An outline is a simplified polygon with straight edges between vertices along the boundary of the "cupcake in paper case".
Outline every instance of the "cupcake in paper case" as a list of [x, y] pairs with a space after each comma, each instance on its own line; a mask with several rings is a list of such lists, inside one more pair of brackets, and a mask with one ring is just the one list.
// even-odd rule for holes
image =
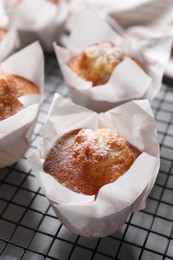
[[64, 30], [64, 26], [68, 13], [69, 8], [66, 0], [53, 1], [49, 0], [22, 0], [18, 1], [11, 1], [6, 5], [9, 15], [11, 24], [12, 24], [17, 32], [19, 39], [19, 44], [18, 49], [22, 48], [34, 41], [38, 40], [42, 47], [45, 52], [52, 52], [53, 48], [52, 44], [54, 40], [55, 41], [60, 42], [60, 39]]
[[87, 81], [91, 81], [93, 87], [106, 84], [109, 80], [112, 74], [114, 69], [123, 61], [128, 57], [131, 58], [144, 70], [144, 66], [137, 60], [125, 54], [123, 50], [119, 48], [112, 42], [98, 42], [100, 43], [93, 44], [87, 47], [84, 51], [73, 57], [67, 62], [67, 66], [81, 78]]
[[63, 75], [68, 87], [69, 93], [73, 101], [79, 104], [89, 108], [97, 112], [103, 112], [123, 103], [131, 100], [147, 98], [152, 99], [160, 89], [165, 66], [169, 58], [171, 45], [171, 39], [169, 38], [138, 41], [133, 40], [123, 37], [123, 32], [117, 24], [117, 31], [113, 30], [102, 18], [98, 17], [96, 13], [92, 11], [88, 11], [80, 17], [72, 33], [69, 38], [66, 48], [61, 47], [54, 43], [55, 52]]
[[36, 42], [15, 53], [0, 64], [0, 166], [1, 168], [9, 165], [15, 162], [21, 158], [29, 147], [31, 137], [35, 124], [43, 96], [44, 80], [44, 59], [42, 50], [38, 42]]
[[71, 32], [76, 25], [77, 20], [81, 13], [85, 12], [86, 9], [95, 9], [100, 16], [105, 17], [114, 27], [114, 20], [115, 22], [115, 27], [117, 21], [123, 29], [127, 34], [134, 35], [140, 37], [156, 37], [160, 36], [164, 37], [172, 34], [173, 30], [173, 18], [172, 14], [173, 8], [173, 2], [170, 0], [161, 1], [163, 0], [145, 0], [139, 1], [133, 0], [126, 2], [110, 0], [104, 1], [82, 0], [70, 0], [70, 11], [66, 25], [67, 29]]
[[59, 94], [55, 94], [48, 117], [42, 130], [42, 136], [40, 145], [36, 151], [28, 157], [29, 163], [36, 178], [45, 195], [49, 200], [57, 216], [64, 225], [73, 233], [89, 237], [104, 237], [116, 231], [126, 220], [129, 214], [145, 207], [147, 197], [153, 186], [158, 173], [160, 161], [159, 156], [159, 145], [156, 138], [156, 128], [155, 123], [149, 102], [147, 100], [131, 101], [108, 111], [100, 114], [71, 102], [63, 98]]

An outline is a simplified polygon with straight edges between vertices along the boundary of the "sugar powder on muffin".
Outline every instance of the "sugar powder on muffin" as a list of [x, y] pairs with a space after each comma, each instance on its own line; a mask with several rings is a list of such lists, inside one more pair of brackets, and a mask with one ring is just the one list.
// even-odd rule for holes
[[88, 81], [92, 81], [94, 87], [95, 86], [103, 84], [104, 84], [109, 80], [110, 76], [114, 69], [123, 59], [125, 54], [124, 53], [120, 48], [116, 47], [114, 43], [110, 42], [101, 42], [89, 46], [82, 52], [79, 54], [73, 57], [68, 61], [67, 65], [80, 77]]
[[49, 152], [44, 163], [44, 170], [55, 178], [58, 182], [75, 192], [87, 195], [97, 195], [101, 187], [107, 184], [115, 181], [129, 169], [141, 152], [113, 129], [106, 128], [95, 130], [82, 128], [73, 130], [65, 134], [57, 140], [55, 144]]

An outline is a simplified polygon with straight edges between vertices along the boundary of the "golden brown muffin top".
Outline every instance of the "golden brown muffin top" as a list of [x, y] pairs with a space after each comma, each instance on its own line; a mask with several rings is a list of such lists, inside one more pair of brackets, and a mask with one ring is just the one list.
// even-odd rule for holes
[[115, 44], [111, 42], [101, 42], [88, 46], [84, 51], [77, 55], [71, 58], [67, 63], [68, 66], [80, 77], [84, 79], [93, 83], [93, 86], [102, 85], [108, 82], [109, 79], [113, 71], [119, 63], [125, 59], [127, 57], [131, 58], [141, 69], [145, 71], [144, 64], [136, 58], [126, 54], [119, 48], [115, 46]]
[[49, 152], [44, 163], [44, 170], [55, 178], [63, 185], [75, 192], [90, 195], [97, 194], [100, 188], [104, 185], [115, 181], [128, 170], [135, 160], [141, 153], [138, 149], [133, 146], [124, 138], [118, 134], [116, 130], [106, 128], [104, 129], [99, 129], [95, 131], [91, 129], [77, 129], [65, 134], [59, 138], [53, 147]]
[[13, 91], [15, 91], [16, 97], [19, 97], [25, 95], [34, 94], [38, 94], [40, 93], [39, 90], [36, 85], [32, 82], [22, 77], [15, 75], [8, 75], [4, 77], [6, 77], [6, 81], [9, 86], [10, 86]]
[[88, 46], [83, 52], [76, 56], [71, 59], [70, 60], [67, 64], [78, 76], [88, 81], [92, 81], [93, 85], [94, 86], [104, 84], [108, 81], [115, 67], [122, 61], [124, 57], [124, 53], [123, 52], [120, 48], [116, 47], [114, 43], [110, 42], [100, 42], [102, 43], [98, 43]]
[[33, 94], [38, 94], [39, 92], [38, 88], [31, 82], [30, 81], [18, 76], [10, 75], [0, 75], [0, 121], [5, 119], [13, 115], [19, 111], [23, 108], [23, 105], [17, 98], [24, 95]]

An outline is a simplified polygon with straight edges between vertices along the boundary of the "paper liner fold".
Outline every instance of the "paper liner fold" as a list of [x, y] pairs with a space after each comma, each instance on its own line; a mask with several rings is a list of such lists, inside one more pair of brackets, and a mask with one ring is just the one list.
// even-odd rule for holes
[[61, 0], [58, 4], [54, 4], [48, 1], [44, 0], [23, 0], [18, 6], [9, 12], [10, 13], [11, 23], [14, 27], [18, 34], [19, 40], [19, 44], [18, 49], [22, 48], [26, 46], [34, 41], [38, 40], [42, 47], [45, 52], [52, 52], [53, 50], [52, 44], [54, 40], [55, 41], [59, 42], [62, 34], [64, 30], [64, 26], [68, 13], [68, 5], [65, 0]]
[[[136, 99], [153, 99], [158, 92], [161, 86], [164, 71], [170, 55], [172, 40], [171, 38], [144, 39], [142, 40], [131, 39], [120, 34], [119, 30], [115, 31], [93, 10], [89, 10], [79, 18], [78, 22], [72, 32], [68, 41], [67, 48], [61, 47], [54, 43], [55, 52], [63, 75], [68, 87], [69, 93], [73, 101], [79, 104], [89, 108], [97, 112], [104, 112], [125, 102]], [[93, 87], [91, 82], [82, 79], [67, 66], [67, 62], [72, 57], [84, 50], [87, 46], [102, 41], [112, 41], [129, 56], [114, 69], [110, 78], [106, 84]], [[135, 61], [130, 58], [132, 57], [140, 61], [144, 67], [144, 71]]]

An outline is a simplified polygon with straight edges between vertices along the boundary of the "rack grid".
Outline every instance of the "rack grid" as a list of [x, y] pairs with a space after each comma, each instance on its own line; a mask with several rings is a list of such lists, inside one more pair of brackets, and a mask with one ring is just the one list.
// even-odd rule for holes
[[60, 222], [54, 213], [49, 202], [38, 185], [34, 176], [31, 171], [26, 157], [35, 150], [40, 140], [41, 130], [51, 103], [55, 91], [68, 98], [68, 93], [54, 55], [47, 55], [45, 58], [45, 89], [44, 100], [42, 105], [40, 111], [30, 147], [24, 157], [14, 164], [6, 168], [0, 169], [0, 259], [5, 260], [40, 260], [44, 259], [49, 260], [76, 260], [80, 259], [89, 260], [108, 260], [112, 259], [121, 260], [159, 260], [163, 259], [168, 260], [173, 259], [173, 94], [172, 81], [165, 80], [159, 93], [151, 103], [156, 120], [158, 132], [158, 138], [160, 145], [161, 161], [160, 170], [155, 184], [147, 200], [146, 208], [129, 216], [126, 222], [118, 231], [111, 235], [103, 238], [86, 238], [70, 233]]

